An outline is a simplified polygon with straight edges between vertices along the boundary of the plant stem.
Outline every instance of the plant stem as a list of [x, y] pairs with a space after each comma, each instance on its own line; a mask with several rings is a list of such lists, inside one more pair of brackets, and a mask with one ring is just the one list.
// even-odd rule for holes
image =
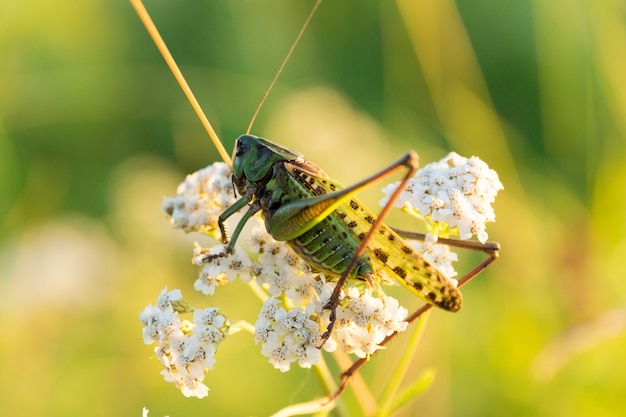
[[412, 360], [425, 329], [425, 325], [430, 315], [430, 309], [421, 316], [417, 325], [398, 363], [383, 393], [380, 398], [379, 404], [380, 404], [377, 416], [380, 417], [387, 416], [391, 410], [391, 406], [402, 381], [408, 370]]

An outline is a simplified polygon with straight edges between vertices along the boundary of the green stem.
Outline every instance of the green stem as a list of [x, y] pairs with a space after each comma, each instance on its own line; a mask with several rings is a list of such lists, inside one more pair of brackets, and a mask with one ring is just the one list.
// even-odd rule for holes
[[[350, 387], [361, 410], [360, 414], [356, 415], [372, 415], [378, 408], [376, 399], [360, 373], [356, 372], [350, 377]], [[353, 364], [352, 360], [348, 354], [338, 349], [331, 353], [338, 367], [345, 370], [350, 368]]]
[[251, 280], [248, 284], [249, 287], [258, 298], [263, 302], [265, 302], [269, 297], [267, 293], [261, 286], [257, 284], [255, 280]]
[[248, 332], [253, 335], [255, 334], [255, 326], [243, 320], [242, 320], [235, 322], [230, 325], [230, 329], [228, 334], [231, 335], [243, 330]]
[[379, 410], [376, 417], [383, 417], [388, 416], [395, 397], [402, 381], [407, 372], [418, 345], [424, 332], [426, 322], [430, 314], [430, 310], [427, 310], [420, 318], [415, 329], [412, 334], [408, 344], [387, 385], [379, 400]]
[[[325, 397], [314, 400], [290, 405], [274, 413], [271, 417], [288, 417], [307, 414], [308, 415], [323, 416], [327, 416], [331, 410], [336, 409], [339, 416], [350, 416], [349, 412], [344, 408], [346, 406], [336, 400], [330, 401]], [[327, 365], [322, 356], [318, 365], [313, 366], [313, 370], [326, 394], [329, 394], [338, 388]]]
[[[315, 374], [322, 388], [325, 395], [329, 395], [337, 390], [338, 388], [337, 384], [329, 368], [323, 355], [321, 355], [319, 363], [312, 367]], [[349, 416], [350, 414], [346, 409], [346, 407], [344, 403], [338, 400], [334, 400], [335, 404], [336, 410], [339, 416]]]
[[312, 367], [315, 374], [324, 392], [324, 394], [328, 395], [336, 390], [337, 386], [325, 360], [323, 354], [320, 358], [319, 363]]

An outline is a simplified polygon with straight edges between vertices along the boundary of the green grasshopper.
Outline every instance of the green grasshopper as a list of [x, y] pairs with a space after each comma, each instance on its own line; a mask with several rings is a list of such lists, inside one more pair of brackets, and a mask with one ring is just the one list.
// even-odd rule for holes
[[[239, 137], [234, 144], [232, 171], [233, 183], [242, 197], [221, 214], [218, 222], [224, 243], [228, 243], [227, 251], [232, 251], [239, 235], [249, 218], [258, 212], [262, 213], [267, 231], [275, 240], [287, 242], [309, 265], [330, 277], [340, 278], [335, 290], [325, 309], [331, 309], [331, 322], [322, 340], [328, 339], [333, 326], [341, 288], [349, 277], [373, 282], [389, 277], [429, 303], [445, 310], [456, 312], [462, 305], [462, 296], [458, 288], [436, 268], [411, 247], [395, 232], [380, 220], [352, 195], [402, 166], [410, 167], [405, 182], [411, 177], [418, 165], [417, 154], [410, 152], [401, 159], [384, 170], [350, 187], [344, 188], [313, 163], [304, 159], [301, 154], [262, 138], [246, 134]], [[247, 206], [249, 208], [237, 225], [230, 240], [225, 229], [224, 221]], [[386, 206], [388, 212], [394, 201], [393, 196]]]

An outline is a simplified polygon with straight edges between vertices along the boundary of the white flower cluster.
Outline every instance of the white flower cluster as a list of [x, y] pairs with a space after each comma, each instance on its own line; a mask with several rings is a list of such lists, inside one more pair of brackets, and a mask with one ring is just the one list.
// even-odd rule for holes
[[[143, 325], [143, 335], [144, 343], [149, 344], [156, 343], [155, 353], [165, 368], [161, 373], [166, 381], [174, 383], [186, 397], [194, 396], [200, 398], [205, 397], [208, 393], [209, 388], [202, 382], [206, 375], [207, 371], [213, 368], [218, 344], [223, 341], [228, 330], [229, 324], [224, 316], [214, 308], [192, 310], [183, 300], [179, 289], [168, 292], [165, 288], [158, 297], [156, 306], [148, 305], [140, 315], [140, 319]], [[194, 311], [193, 321], [181, 320], [179, 313]]]
[[201, 247], [197, 242], [194, 245], [194, 255], [192, 259], [193, 263], [202, 267], [198, 278], [194, 284], [194, 289], [206, 295], [213, 295], [216, 287], [225, 285], [231, 282], [238, 276], [245, 282], [249, 282], [252, 278], [251, 273], [252, 262], [249, 256], [241, 249], [236, 247], [232, 253], [226, 252], [226, 245], [219, 244], [209, 249]]
[[[453, 152], [438, 162], [428, 164], [417, 172], [395, 203], [397, 207], [409, 207], [428, 222], [434, 234], [440, 236], [446, 233], [451, 233], [466, 241], [476, 234], [479, 241], [484, 243], [488, 237], [485, 228], [486, 223], [495, 221], [495, 214], [491, 205], [495, 200], [497, 193], [504, 188], [496, 172], [488, 167], [479, 157], [464, 158]], [[388, 196], [380, 202], [384, 205], [398, 186], [398, 182], [384, 188], [383, 192]]]
[[[314, 304], [292, 308], [287, 308], [284, 301], [277, 297], [271, 297], [265, 301], [255, 324], [255, 338], [257, 343], [261, 343], [261, 352], [275, 368], [283, 372], [289, 371], [292, 362], [297, 361], [302, 368], [308, 368], [319, 362], [321, 353], [317, 346], [321, 340], [320, 323], [315, 318]], [[324, 345], [324, 350], [331, 351], [336, 350], [336, 345], [332, 339]]]
[[230, 174], [230, 169], [225, 163], [215, 163], [186, 177], [185, 181], [178, 186], [176, 197], [166, 198], [162, 204], [163, 211], [168, 215], [173, 226], [186, 232], [199, 231], [216, 237], [219, 216], [225, 208], [231, 205], [236, 199]]
[[405, 320], [409, 311], [400, 305], [395, 298], [381, 294], [372, 295], [369, 289], [360, 292], [358, 287], [351, 287], [346, 290], [346, 295], [337, 310], [337, 322], [334, 329], [334, 333], [342, 350], [354, 354], [360, 358], [364, 358], [372, 354], [377, 350], [383, 348], [380, 344], [385, 338], [395, 332], [401, 332], [407, 329], [408, 324]]

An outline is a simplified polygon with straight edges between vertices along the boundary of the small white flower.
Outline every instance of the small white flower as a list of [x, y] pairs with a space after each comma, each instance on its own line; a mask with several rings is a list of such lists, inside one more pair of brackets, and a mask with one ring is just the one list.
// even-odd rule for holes
[[194, 311], [194, 322], [198, 325], [202, 325], [206, 326], [211, 325], [220, 328], [224, 326], [226, 322], [226, 317], [219, 313], [217, 308], [208, 308], [204, 309], [198, 309]]
[[143, 338], [145, 344], [151, 344], [159, 339], [159, 330], [160, 318], [161, 310], [157, 307], [150, 305], [148, 305], [140, 315], [140, 319], [144, 327], [142, 332]]
[[251, 252], [259, 254], [264, 252], [266, 247], [273, 238], [267, 232], [263, 224], [260, 224], [252, 229], [251, 235], [249, 241], [249, 248]]
[[269, 357], [269, 361], [274, 367], [282, 372], [285, 372], [289, 370], [292, 359], [289, 354], [287, 347], [284, 344], [280, 343], [274, 346], [267, 355], [267, 349], [261, 351], [264, 355]]
[[415, 249], [428, 261], [443, 273], [449, 279], [457, 275], [452, 263], [458, 261], [458, 257], [457, 253], [451, 251], [450, 246], [436, 243], [437, 241], [437, 236], [429, 233], [424, 241], [407, 240], [407, 243]]
[[177, 196], [166, 198], [162, 204], [162, 209], [169, 216], [173, 226], [186, 232], [199, 231], [216, 237], [218, 216], [236, 200], [232, 184], [230, 168], [225, 163], [215, 163], [207, 167], [187, 176], [184, 182], [179, 185], [177, 191]]
[[168, 308], [172, 308], [172, 302], [180, 300], [182, 298], [182, 294], [180, 290], [176, 289], [168, 292], [166, 286], [162, 291], [157, 299], [157, 304], [158, 308], [164, 311]]
[[221, 286], [233, 281], [237, 276], [241, 277], [242, 281], [247, 282], [251, 280], [251, 270], [252, 262], [246, 253], [241, 249], [235, 248], [232, 253], [228, 253], [225, 245], [217, 245], [209, 249], [202, 248], [196, 242], [194, 250], [194, 255], [192, 262], [197, 265], [202, 265], [203, 267], [199, 274], [199, 278], [194, 282], [194, 288], [206, 295], [212, 295], [216, 287]]
[[208, 395], [209, 388], [203, 383], [194, 378], [181, 376], [176, 379], [172, 381], [181, 391], [185, 397], [192, 397], [203, 398]]

